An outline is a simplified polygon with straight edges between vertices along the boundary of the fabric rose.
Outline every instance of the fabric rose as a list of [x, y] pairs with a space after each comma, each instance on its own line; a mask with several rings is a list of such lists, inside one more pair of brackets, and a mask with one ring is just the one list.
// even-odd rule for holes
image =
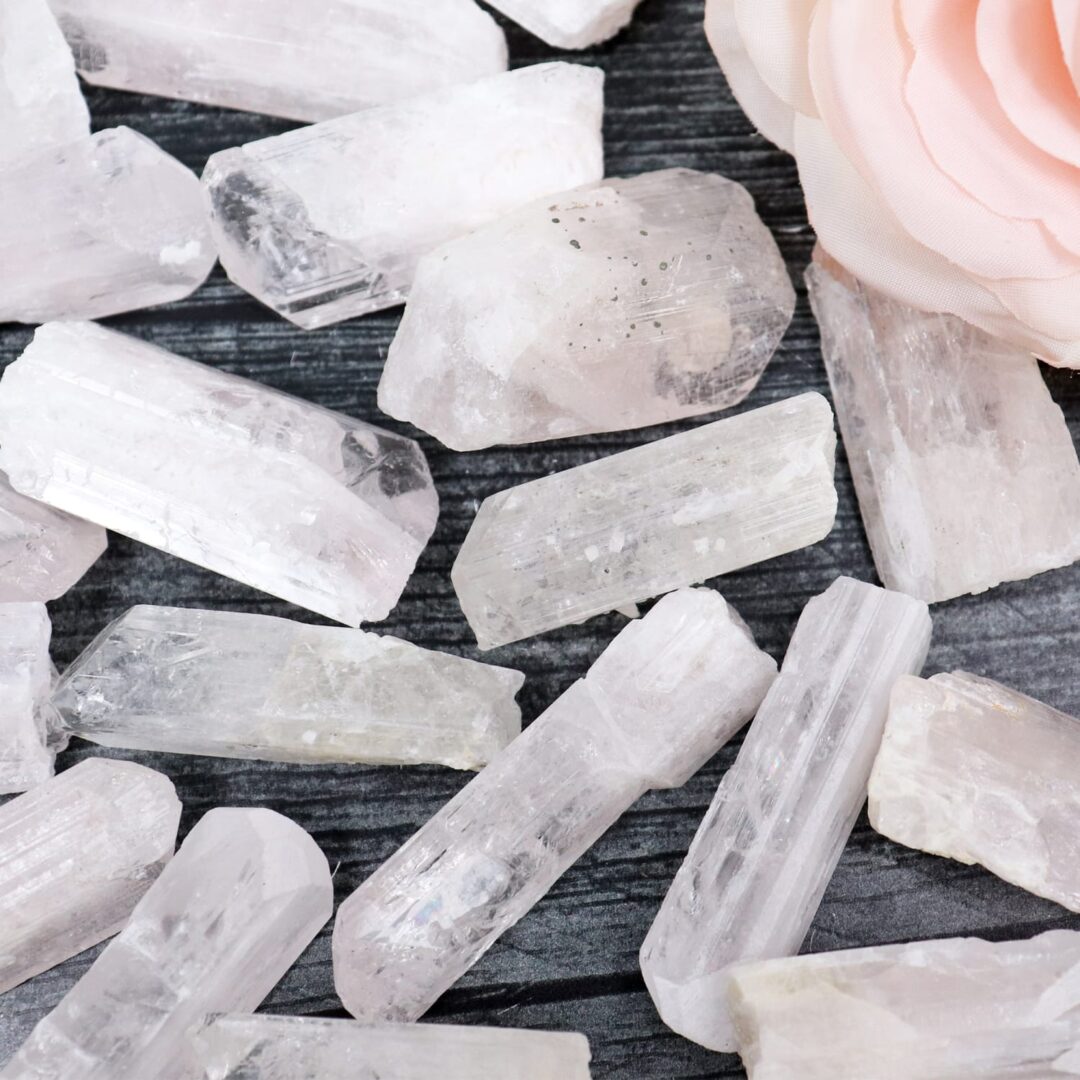
[[738, 101], [764, 136], [795, 155], [813, 226], [829, 254], [866, 282], [918, 308], [950, 312], [1063, 366], [1080, 367], [1080, 0], [707, 0], [706, 31]]

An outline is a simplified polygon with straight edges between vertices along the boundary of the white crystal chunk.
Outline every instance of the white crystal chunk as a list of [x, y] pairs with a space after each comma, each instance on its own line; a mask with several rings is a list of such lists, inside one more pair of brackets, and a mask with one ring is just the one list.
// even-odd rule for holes
[[564, 49], [582, 49], [609, 39], [630, 23], [634, 10], [641, 0], [490, 0], [492, 6], [552, 46]]
[[51, 624], [44, 603], [2, 603], [0, 607], [0, 794], [22, 792], [43, 783], [52, 776], [54, 753], [47, 745], [49, 740], [48, 703], [53, 671], [49, 654]]

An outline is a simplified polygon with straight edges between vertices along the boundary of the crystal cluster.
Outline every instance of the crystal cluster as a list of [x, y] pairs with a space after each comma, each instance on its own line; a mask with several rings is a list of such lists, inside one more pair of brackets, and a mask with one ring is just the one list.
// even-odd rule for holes
[[492, 0], [491, 5], [552, 46], [564, 49], [582, 49], [606, 40], [628, 25], [639, 0]]
[[679, 168], [622, 180], [615, 179], [537, 202], [430, 252], [419, 263], [403, 320], [391, 347], [379, 389], [379, 408], [428, 432], [455, 450], [473, 450], [499, 443], [519, 443], [640, 427], [715, 411], [738, 403], [754, 388], [791, 319], [796, 299], [781, 254], [744, 188], [721, 177]]
[[53, 773], [53, 752], [46, 746], [49, 740], [48, 705], [52, 675], [49, 651], [51, 624], [44, 603], [0, 603], [0, 795], [25, 791], [46, 781]]

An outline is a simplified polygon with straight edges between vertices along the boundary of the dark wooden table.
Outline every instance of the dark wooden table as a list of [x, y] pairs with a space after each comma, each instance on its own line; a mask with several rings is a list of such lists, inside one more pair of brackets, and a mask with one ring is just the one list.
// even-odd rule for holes
[[[744, 1076], [737, 1058], [712, 1054], [669, 1032], [656, 1016], [638, 970], [637, 950], [722, 774], [735, 758], [737, 740], [681, 790], [647, 794], [433, 1010], [430, 1017], [446, 1021], [585, 1031], [593, 1044], [595, 1077], [628, 1080], [701, 1080]], [[726, 86], [701, 33], [702, 0], [644, 0], [632, 27], [605, 47], [569, 57], [607, 70], [606, 143], [609, 175], [624, 175], [677, 165], [719, 172], [746, 184], [780, 244], [801, 294], [795, 320], [760, 385], [742, 408], [756, 407], [811, 388], [828, 393], [817, 337], [800, 279], [812, 245], [793, 161], [754, 133]], [[336, 868], [336, 896], [342, 900], [469, 778], [440, 768], [307, 767], [104, 751], [77, 742], [58, 762], [63, 769], [92, 754], [127, 756], [163, 770], [174, 780], [185, 806], [181, 834], [214, 805], [269, 806], [310, 830]], [[112, 320], [109, 324], [186, 355], [351, 414], [393, 427], [376, 409], [375, 388], [399, 312], [387, 312], [314, 333], [302, 333], [261, 307], [216, 272], [208, 284], [185, 302]], [[978, 870], [897, 847], [874, 833], [863, 818], [856, 828], [803, 948], [814, 951], [963, 933], [1003, 939], [1080, 923], [1069, 913]], [[1080, 714], [1080, 687], [1073, 676], [1080, 639], [1080, 566], [938, 606], [928, 671], [964, 668], [999, 679], [1067, 711]], [[502, 488], [674, 432], [674, 427], [461, 455], [422, 437], [443, 504], [439, 527], [396, 611], [379, 629], [431, 647], [479, 657], [450, 585], [449, 569], [481, 499]], [[71, 593], [52, 605], [55, 661], [62, 670], [109, 620], [137, 602], [243, 610], [317, 621], [315, 616], [123, 538], [111, 536], [109, 551]], [[837, 474], [841, 505], [835, 530], [824, 543], [713, 582], [746, 618], [763, 647], [780, 658], [802, 605], [841, 573], [876, 580], [842, 453]], [[125, 124], [145, 133], [197, 171], [215, 150], [281, 131], [290, 125], [269, 118], [93, 89], [87, 94], [96, 128]], [[528, 721], [584, 672], [625, 620], [612, 615], [498, 650], [486, 658], [527, 672], [521, 700]], [[0, 1061], [83, 973], [98, 950], [93, 950], [0, 997]], [[265, 1007], [275, 1013], [344, 1016], [333, 990], [328, 927], [272, 994]], [[1048, 378], [1075, 434], [1080, 421], [1078, 383], [1056, 371]], [[558, 54], [509, 26], [514, 66], [551, 59]], [[29, 329], [0, 327], [0, 363], [13, 360], [31, 337]]]

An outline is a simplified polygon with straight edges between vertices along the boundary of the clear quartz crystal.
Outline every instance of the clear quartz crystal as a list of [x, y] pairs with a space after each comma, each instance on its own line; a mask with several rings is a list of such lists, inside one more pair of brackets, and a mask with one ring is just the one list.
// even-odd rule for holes
[[737, 404], [754, 388], [791, 319], [796, 298], [781, 254], [744, 188], [719, 176], [672, 168], [547, 197], [430, 252], [420, 262], [403, 319], [390, 350], [379, 388], [379, 408], [396, 418], [410, 421], [457, 451], [634, 428], [707, 413]]
[[735, 1039], [726, 1005], [731, 966], [742, 961], [794, 954], [802, 942], [865, 799], [867, 782], [885, 723], [890, 689], [899, 676], [920, 671], [928, 650], [931, 626], [925, 603], [848, 578], [839, 578], [826, 592], [810, 601], [800, 618], [781, 669], [747, 735], [736, 762], [724, 778], [641, 949], [641, 963], [647, 986], [666, 1025], [714, 1051], [733, 1051]]
[[492, 6], [552, 46], [564, 49], [582, 49], [609, 39], [630, 23], [634, 11], [640, 0], [490, 0]]
[[807, 277], [812, 303], [822, 329], [823, 348], [839, 424], [876, 566], [884, 584], [933, 603], [1061, 567], [1080, 558], [1080, 465], [1062, 411], [1052, 400], [1033, 356], [992, 338], [954, 316], [916, 311], [864, 286], [818, 250]]
[[6, 369], [0, 388], [0, 466], [22, 493], [349, 625], [385, 618], [396, 602], [435, 525], [439, 505], [423, 453], [415, 442], [87, 322], [41, 326], [23, 356]]
[[1080, 1076], [1080, 932], [1057, 929], [1029, 940], [992, 943], [976, 939], [953, 939], [856, 949], [741, 966], [733, 971], [731, 996], [740, 1049], [750, 1080], [1059, 1080]]
[[53, 671], [49, 654], [51, 624], [44, 603], [0, 603], [0, 794], [22, 792], [43, 783], [52, 776], [54, 752], [48, 745], [48, 703]]
[[833, 527], [837, 503], [833, 479], [835, 439], [831, 409], [823, 396], [811, 392], [502, 491], [484, 500], [451, 571], [461, 606], [482, 648], [487, 649], [567, 625], [821, 541]]
[[253, 1012], [307, 946], [332, 913], [333, 891], [328, 863], [310, 836], [293, 822], [267, 809], [212, 809], [194, 827], [180, 849], [136, 907], [123, 931], [110, 943], [79, 982], [41, 1022], [0, 1074], [2, 1080], [186, 1080], [201, 1075], [189, 1032], [210, 1012]]
[[299, 326], [311, 329], [403, 302], [421, 256], [440, 244], [546, 194], [598, 180], [604, 175], [602, 142], [603, 74], [597, 69], [562, 62], [529, 67], [325, 122], [212, 155], [203, 174], [212, 210], [212, 226], [223, 264], [232, 281]]
[[334, 933], [335, 987], [347, 1009], [362, 1020], [414, 1021], [547, 893], [556, 880], [648, 789], [680, 786], [751, 717], [775, 676], [775, 662], [756, 647], [744, 623], [714, 591], [686, 589], [664, 598], [641, 620], [627, 625], [582, 679], [578, 681], [340, 906]]
[[962, 672], [899, 680], [893, 692], [886, 731], [869, 785], [871, 823], [880, 833], [904, 845], [972, 864], [977, 862], [1007, 881], [1080, 912], [1080, 721], [993, 681]]
[[514, 696], [524, 681], [522, 673], [424, 649], [398, 639], [345, 628], [313, 626], [256, 614], [139, 606], [109, 625], [63, 675], [52, 699], [69, 733], [104, 745], [158, 751], [297, 762], [438, 763], [466, 769], [479, 769], [520, 732], [521, 718]]
[[507, 61], [506, 39], [494, 21], [471, 0], [320, 0], [316, 5], [289, 0], [196, 0], [177, 5], [169, 0], [48, 0], [60, 21], [84, 79], [92, 84], [271, 114], [301, 121], [320, 120], [505, 70]]
[[120, 126], [54, 148], [0, 173], [0, 264], [4, 269], [4, 288], [0, 295], [0, 321], [38, 323], [51, 320], [96, 318], [181, 299], [203, 284], [216, 259], [205, 205], [197, 177], [144, 136]]

